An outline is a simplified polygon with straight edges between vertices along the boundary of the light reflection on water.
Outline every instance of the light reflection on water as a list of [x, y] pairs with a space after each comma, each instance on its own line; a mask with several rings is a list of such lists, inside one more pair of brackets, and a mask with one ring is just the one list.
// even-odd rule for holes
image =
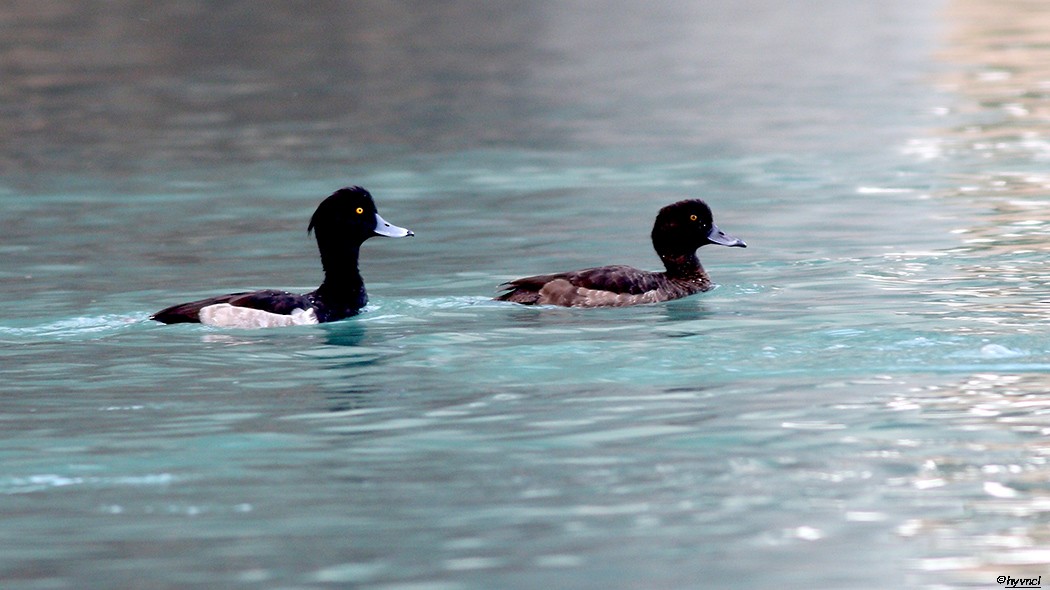
[[931, 552], [913, 562], [924, 583], [990, 584], [996, 572], [1021, 577], [1042, 575], [1050, 562], [1047, 488], [1049, 447], [1042, 441], [1050, 431], [1045, 331], [1050, 301], [1045, 294], [1050, 278], [1046, 257], [1047, 194], [1050, 184], [1042, 167], [1046, 160], [1046, 15], [1027, 3], [988, 3], [977, 0], [958, 0], [945, 4], [948, 43], [942, 53], [951, 66], [941, 78], [948, 104], [935, 110], [946, 123], [934, 137], [911, 140], [907, 150], [937, 169], [942, 180], [933, 192], [937, 198], [963, 203], [975, 212], [952, 230], [961, 240], [956, 248], [889, 256], [887, 263], [864, 275], [884, 289], [908, 291], [917, 298], [909, 313], [934, 322], [942, 343], [980, 337], [984, 345], [958, 350], [950, 356], [960, 363], [988, 361], [957, 380], [917, 387], [891, 401], [887, 407], [938, 430], [940, 441], [903, 437], [893, 455], [922, 468], [899, 483], [912, 489], [917, 503], [933, 506], [941, 499], [952, 498], [961, 510], [956, 514], [920, 515], [898, 525], [901, 537], [927, 540]]

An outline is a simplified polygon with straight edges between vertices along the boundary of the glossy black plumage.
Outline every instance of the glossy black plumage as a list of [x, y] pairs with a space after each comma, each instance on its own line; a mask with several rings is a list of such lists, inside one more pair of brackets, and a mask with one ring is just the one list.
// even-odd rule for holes
[[[256, 310], [277, 316], [267, 323], [266, 316], [258, 313], [255, 325], [279, 325], [293, 315], [302, 311], [309, 312], [302, 323], [312, 323], [336, 321], [354, 315], [368, 303], [367, 293], [358, 270], [359, 248], [364, 241], [373, 236], [402, 237], [414, 235], [411, 231], [391, 225], [379, 216], [370, 193], [361, 187], [349, 187], [338, 190], [321, 203], [311, 218], [308, 228], [316, 237], [325, 277], [323, 283], [315, 290], [301, 295], [275, 290], [264, 290], [227, 294], [171, 306], [152, 315], [151, 319], [168, 324], [194, 322], [202, 322], [202, 310], [208, 311], [206, 318], [214, 317], [216, 310], [235, 308], [234, 312], [244, 315], [244, 310]], [[214, 325], [227, 325], [217, 321]]]
[[747, 247], [743, 241], [726, 234], [715, 225], [710, 209], [703, 201], [695, 199], [677, 202], [661, 209], [657, 216], [651, 235], [653, 245], [665, 266], [666, 272], [651, 272], [621, 265], [600, 267], [521, 278], [501, 285], [505, 291], [496, 299], [529, 305], [536, 304], [583, 307], [624, 306], [672, 300], [712, 289], [713, 285], [696, 256], [696, 250], [707, 243], [733, 247]]

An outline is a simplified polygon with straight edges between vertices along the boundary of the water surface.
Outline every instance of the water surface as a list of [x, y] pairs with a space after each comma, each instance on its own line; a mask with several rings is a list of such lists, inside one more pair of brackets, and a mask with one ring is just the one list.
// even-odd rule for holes
[[[977, 1], [795, 2], [606, 3], [559, 1], [491, 5], [478, 2], [153, 4], [129, 1], [69, 4], [16, 3], [0, 12], [0, 241], [2, 399], [0, 576], [6, 588], [382, 588], [993, 587], [997, 575], [1037, 575], [1049, 565], [1046, 378], [1046, 191], [1043, 29], [1022, 3]], [[174, 302], [243, 288], [313, 289], [321, 275], [305, 223], [321, 198], [347, 183], [367, 186], [387, 219], [416, 231], [415, 239], [365, 243], [361, 268], [373, 300], [364, 315], [334, 324], [262, 332], [150, 324], [147, 314]], [[524, 308], [490, 301], [498, 283], [518, 276], [611, 263], [657, 268], [647, 235], [659, 207], [685, 197], [705, 197], [722, 228], [748, 241], [749, 249], [703, 248], [700, 256], [720, 288], [669, 304], [610, 310]]]

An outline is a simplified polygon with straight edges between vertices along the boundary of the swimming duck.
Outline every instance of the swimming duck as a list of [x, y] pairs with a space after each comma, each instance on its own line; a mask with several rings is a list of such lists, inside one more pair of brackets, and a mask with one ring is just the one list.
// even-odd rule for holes
[[665, 266], [667, 272], [650, 272], [623, 265], [598, 267], [575, 271], [522, 278], [500, 285], [504, 292], [495, 299], [529, 305], [540, 304], [570, 307], [618, 307], [672, 300], [713, 289], [713, 284], [696, 256], [696, 250], [707, 243], [731, 247], [746, 247], [745, 242], [725, 233], [714, 224], [712, 212], [703, 200], [693, 199], [674, 203], [661, 209], [657, 215], [651, 235], [654, 248]]
[[308, 233], [314, 231], [324, 272], [324, 281], [316, 290], [300, 295], [277, 290], [263, 290], [228, 294], [172, 306], [152, 314], [151, 319], [167, 324], [197, 322], [208, 325], [224, 327], [266, 327], [311, 324], [336, 321], [355, 315], [367, 304], [368, 298], [358, 267], [359, 248], [364, 241], [373, 236], [382, 236], [398, 238], [414, 235], [412, 231], [387, 223], [378, 213], [371, 194], [359, 185], [340, 189], [325, 199], [317, 208], [308, 225]]

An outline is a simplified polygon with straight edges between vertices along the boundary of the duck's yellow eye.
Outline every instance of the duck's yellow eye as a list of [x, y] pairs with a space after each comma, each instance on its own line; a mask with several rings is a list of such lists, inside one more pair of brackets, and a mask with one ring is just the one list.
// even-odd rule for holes
[[693, 214], [689, 216], [691, 221], [695, 221], [698, 219], [697, 215]]
[[[364, 209], [362, 207], [358, 207], [356, 210], [357, 215], [358, 214], [362, 214], [364, 213]], [[695, 219], [695, 216], [694, 217]]]

